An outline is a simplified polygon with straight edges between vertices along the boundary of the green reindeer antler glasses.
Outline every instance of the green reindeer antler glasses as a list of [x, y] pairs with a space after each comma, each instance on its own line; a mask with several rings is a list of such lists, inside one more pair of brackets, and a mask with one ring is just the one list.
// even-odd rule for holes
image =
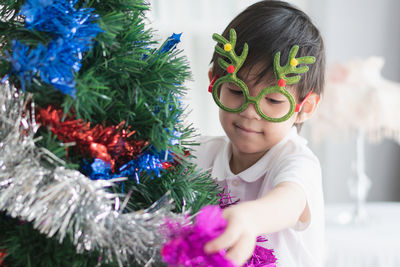
[[226, 75], [219, 78], [215, 76], [210, 84], [209, 89], [213, 96], [214, 100], [219, 107], [227, 112], [236, 113], [244, 111], [250, 102], [254, 104], [258, 113], [263, 119], [273, 122], [283, 122], [290, 118], [294, 112], [299, 112], [305, 101], [312, 92], [312, 89], [304, 100], [299, 104], [296, 103], [293, 97], [285, 88], [285, 86], [297, 83], [301, 79], [301, 75], [296, 75], [287, 77], [288, 74], [298, 74], [308, 72], [309, 66], [297, 66], [300, 64], [313, 64], [316, 57], [310, 56], [295, 58], [300, 46], [295, 45], [290, 49], [288, 61], [284, 66], [280, 66], [280, 51], [275, 54], [273, 63], [275, 76], [278, 84], [262, 89], [257, 96], [250, 96], [249, 90], [245, 82], [238, 78], [236, 74], [244, 63], [248, 53], [248, 47], [247, 43], [244, 44], [241, 56], [235, 54], [235, 47], [237, 38], [235, 29], [230, 29], [230, 39], [229, 41], [222, 36], [216, 33], [212, 36], [214, 40], [223, 45], [223, 48], [216, 44], [215, 49], [216, 53], [230, 60], [230, 64], [222, 58], [218, 58], [218, 63], [221, 68], [227, 71]]

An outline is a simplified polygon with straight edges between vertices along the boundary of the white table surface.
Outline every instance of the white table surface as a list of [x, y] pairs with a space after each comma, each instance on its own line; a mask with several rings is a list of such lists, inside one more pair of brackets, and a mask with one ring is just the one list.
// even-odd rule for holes
[[365, 222], [356, 224], [352, 223], [343, 223], [346, 219], [346, 215], [352, 212], [354, 206], [351, 204], [327, 204], [325, 208], [326, 218], [326, 262], [325, 267], [400, 267], [400, 202], [373, 202], [367, 204], [366, 208], [367, 214], [367, 218]]

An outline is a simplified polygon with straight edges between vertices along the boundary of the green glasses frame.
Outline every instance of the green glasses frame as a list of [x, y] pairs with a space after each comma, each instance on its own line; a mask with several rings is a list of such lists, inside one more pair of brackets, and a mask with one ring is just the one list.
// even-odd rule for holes
[[[308, 56], [297, 58], [295, 57], [300, 47], [295, 44], [290, 50], [287, 64], [283, 66], [280, 65], [280, 50], [274, 55], [274, 73], [278, 84], [262, 89], [258, 95], [254, 97], [250, 96], [249, 90], [246, 84], [240, 79], [236, 75], [246, 59], [248, 52], [248, 47], [247, 43], [244, 44], [242, 53], [239, 57], [235, 52], [236, 38], [236, 31], [230, 28], [230, 39], [229, 41], [219, 34], [213, 33], [213, 39], [222, 44], [223, 48], [216, 44], [215, 49], [216, 53], [229, 59], [230, 63], [221, 58], [218, 58], [218, 63], [221, 68], [227, 71], [226, 75], [219, 78], [215, 76], [208, 89], [212, 94], [214, 100], [219, 107], [224, 110], [231, 113], [238, 113], [244, 111], [250, 103], [254, 104], [259, 115], [265, 120], [272, 122], [282, 122], [287, 120], [296, 112], [298, 112], [308, 96], [312, 93], [312, 90], [300, 104], [296, 104], [294, 99], [290, 92], [285, 89], [285, 85], [296, 84], [301, 78], [300, 74], [288, 77], [287, 74], [298, 74], [308, 72], [309, 66], [297, 66], [300, 64], [313, 64], [316, 58], [312, 56]], [[287, 114], [279, 118], [273, 118], [268, 116], [263, 113], [260, 107], [260, 102], [263, 96], [271, 93], [279, 93], [285, 96], [288, 100], [290, 104], [290, 108]], [[237, 85], [244, 92], [245, 102], [241, 107], [234, 109], [229, 108], [223, 105], [220, 100], [218, 94], [218, 90], [221, 85], [228, 82]]]

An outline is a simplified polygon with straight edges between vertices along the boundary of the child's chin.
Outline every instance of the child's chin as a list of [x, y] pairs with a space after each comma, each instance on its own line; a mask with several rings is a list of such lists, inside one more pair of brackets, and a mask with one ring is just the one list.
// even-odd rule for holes
[[247, 142], [240, 141], [236, 143], [236, 146], [239, 152], [246, 154], [251, 154], [260, 153], [260, 146], [258, 146], [255, 144], [254, 144]]

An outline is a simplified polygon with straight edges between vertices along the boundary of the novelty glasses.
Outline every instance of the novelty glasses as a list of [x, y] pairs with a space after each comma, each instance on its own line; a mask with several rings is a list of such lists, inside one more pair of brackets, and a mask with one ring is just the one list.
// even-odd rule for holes
[[[217, 44], [215, 50], [217, 53], [229, 59], [230, 63], [221, 58], [218, 58], [218, 63], [220, 67], [227, 71], [227, 75], [220, 77], [214, 77], [208, 89], [212, 93], [214, 100], [219, 107], [227, 112], [236, 113], [244, 111], [250, 103], [253, 103], [258, 113], [263, 119], [273, 122], [283, 122], [290, 118], [294, 112], [299, 112], [306, 100], [311, 94], [313, 90], [311, 90], [301, 103], [297, 105], [291, 93], [285, 89], [285, 86], [297, 83], [301, 79], [300, 75], [293, 75], [307, 72], [309, 70], [308, 66], [297, 66], [300, 64], [311, 64], [315, 62], [315, 57], [309, 56], [295, 58], [300, 46], [295, 45], [290, 49], [288, 63], [282, 67], [280, 64], [280, 52], [277, 52], [274, 57], [274, 73], [278, 84], [262, 89], [257, 96], [250, 96], [249, 90], [246, 84], [240, 79], [236, 75], [246, 58], [248, 53], [248, 46], [245, 42], [241, 56], [236, 55], [235, 51], [236, 39], [236, 33], [234, 29], [230, 29], [230, 39], [229, 41], [220, 35], [214, 34], [213, 39], [224, 46], [222, 48]], [[288, 73], [292, 76], [287, 77]]]

